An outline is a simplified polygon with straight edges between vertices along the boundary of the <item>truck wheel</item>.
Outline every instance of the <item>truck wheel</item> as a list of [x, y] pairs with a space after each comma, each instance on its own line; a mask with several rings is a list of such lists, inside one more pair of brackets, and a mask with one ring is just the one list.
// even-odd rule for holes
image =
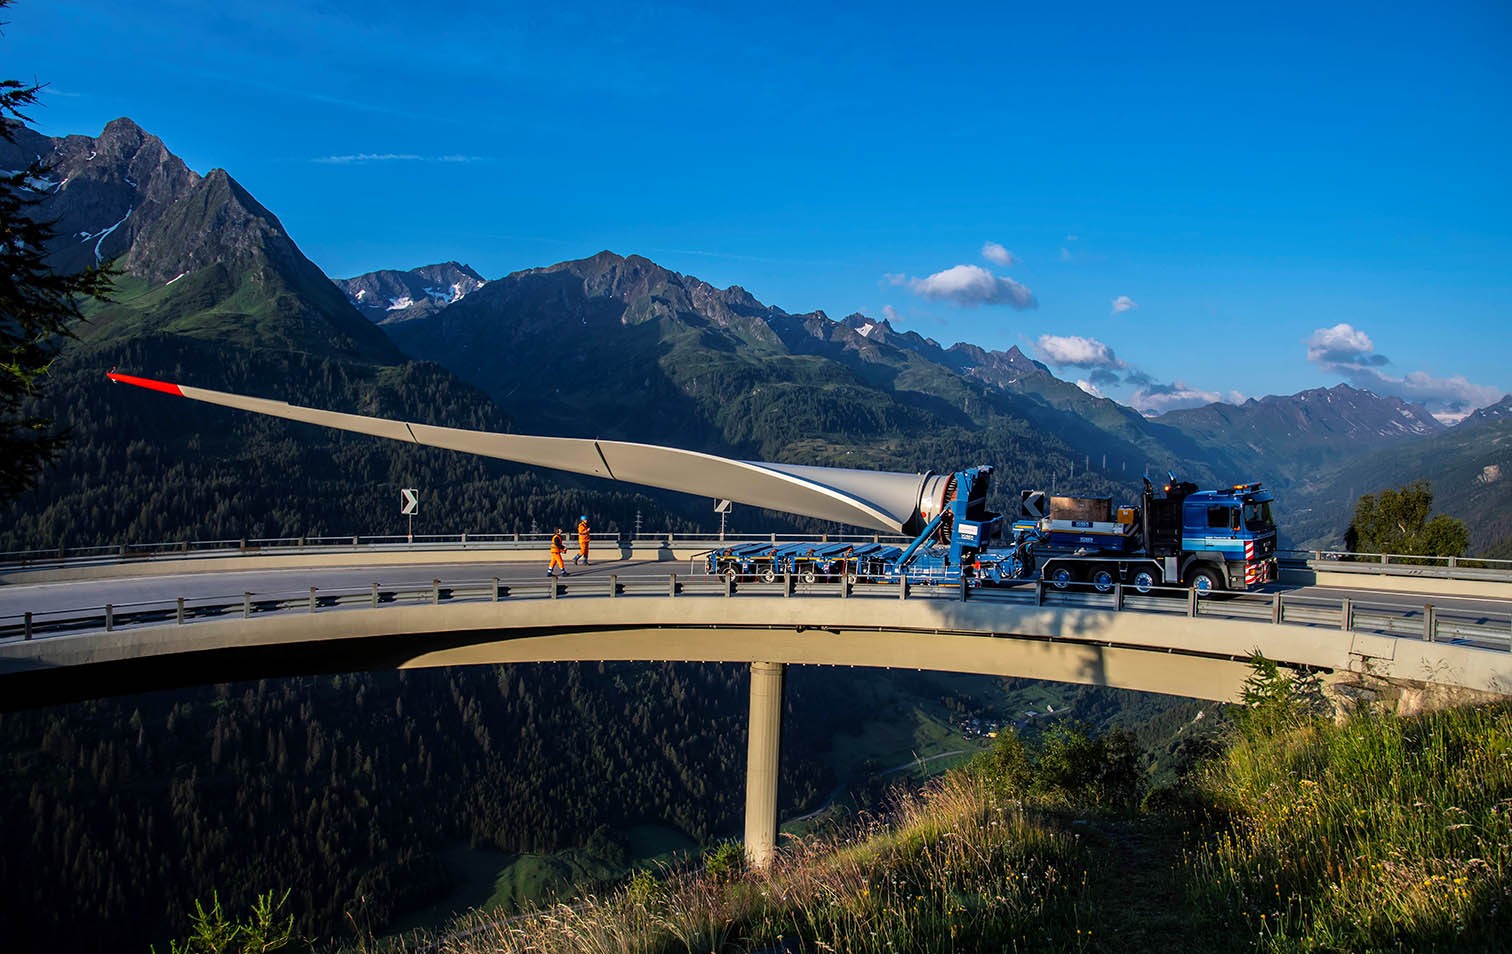
[[1205, 597], [1214, 594], [1222, 588], [1214, 571], [1207, 569], [1196, 569], [1189, 574], [1189, 585], [1198, 593], [1199, 597]]
[[1158, 584], [1155, 576], [1150, 570], [1140, 570], [1135, 573], [1132, 579], [1132, 584], [1138, 593], [1144, 594], [1148, 593]]
[[1103, 593], [1111, 592], [1114, 588], [1116, 580], [1113, 573], [1109, 570], [1105, 568], [1100, 568], [1093, 572], [1091, 579], [1091, 583], [1098, 592]]
[[761, 572], [761, 578], [763, 582], [770, 583], [775, 582], [777, 575], [775, 570], [773, 567], [767, 566]]
[[1047, 574], [1046, 579], [1053, 587], [1063, 591], [1078, 581], [1078, 576], [1074, 568], [1062, 564], [1056, 566]]

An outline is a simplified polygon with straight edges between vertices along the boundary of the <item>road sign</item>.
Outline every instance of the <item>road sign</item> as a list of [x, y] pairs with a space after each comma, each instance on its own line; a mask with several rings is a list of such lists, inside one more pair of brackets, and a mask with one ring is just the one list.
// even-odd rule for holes
[[418, 497], [418, 489], [410, 488], [401, 489], [401, 515], [407, 515], [411, 516], [417, 513], [419, 504]]
[[1049, 515], [1049, 509], [1047, 495], [1044, 491], [1036, 491], [1026, 490], [1021, 492], [1021, 499], [1020, 516], [1024, 518], [1037, 519], [1043, 519]]
[[725, 499], [717, 499], [714, 508], [714, 512], [722, 514], [729, 514], [732, 510], [732, 501]]

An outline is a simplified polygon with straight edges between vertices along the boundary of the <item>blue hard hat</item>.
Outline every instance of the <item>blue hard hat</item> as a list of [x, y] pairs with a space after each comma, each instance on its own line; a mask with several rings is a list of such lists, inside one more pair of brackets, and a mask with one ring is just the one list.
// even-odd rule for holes
[[581, 520], [579, 521], [587, 521], [587, 518], [588, 519], [586, 515], [581, 515], [579, 519]]

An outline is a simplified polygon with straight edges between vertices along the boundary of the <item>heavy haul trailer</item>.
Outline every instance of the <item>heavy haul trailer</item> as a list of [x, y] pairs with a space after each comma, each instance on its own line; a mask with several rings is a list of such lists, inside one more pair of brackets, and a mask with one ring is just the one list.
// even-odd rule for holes
[[1033, 541], [1015, 533], [1007, 547], [991, 547], [1002, 525], [1002, 517], [985, 508], [992, 467], [979, 465], [950, 475], [932, 506], [924, 511], [929, 521], [907, 547], [876, 543], [858, 544], [746, 544], [718, 549], [708, 554], [707, 571], [733, 579], [773, 581], [788, 574], [804, 582], [845, 578], [849, 581], [894, 582], [906, 578], [912, 583], [959, 584], [963, 578], [971, 585], [1006, 583], [1025, 578], [1033, 565], [1024, 545]]
[[841, 579], [889, 583], [905, 579], [911, 583], [980, 586], [1008, 585], [1042, 579], [1059, 590], [1081, 585], [1106, 593], [1122, 582], [1143, 593], [1160, 586], [1190, 585], [1203, 594], [1216, 590], [1243, 590], [1275, 579], [1275, 529], [1270, 510], [1271, 495], [1256, 482], [1215, 491], [1199, 491], [1194, 484], [1172, 480], [1159, 495], [1146, 479], [1141, 507], [1113, 507], [1110, 498], [1051, 497], [1039, 492], [1023, 492], [1020, 518], [1010, 524], [984, 506], [991, 467], [975, 467], [953, 475], [934, 517], [906, 548], [882, 544], [749, 543], [713, 551], [708, 558], [708, 570], [731, 579], [774, 581], [789, 574], [804, 582]]
[[875, 579], [885, 574], [887, 565], [895, 564], [902, 552], [902, 547], [876, 543], [855, 544], [831, 543], [822, 544], [800, 543], [749, 543], [724, 548], [711, 553], [708, 559], [708, 571], [734, 580], [755, 580], [773, 582], [788, 575], [803, 582], [844, 578], [850, 582]]

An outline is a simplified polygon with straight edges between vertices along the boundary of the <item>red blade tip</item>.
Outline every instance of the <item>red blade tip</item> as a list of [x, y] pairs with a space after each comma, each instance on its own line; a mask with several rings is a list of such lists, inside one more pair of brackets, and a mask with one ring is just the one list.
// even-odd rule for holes
[[113, 370], [107, 373], [107, 377], [115, 382], [128, 384], [177, 396], [184, 396], [179, 385], [147, 378], [132, 376], [118, 373]]

